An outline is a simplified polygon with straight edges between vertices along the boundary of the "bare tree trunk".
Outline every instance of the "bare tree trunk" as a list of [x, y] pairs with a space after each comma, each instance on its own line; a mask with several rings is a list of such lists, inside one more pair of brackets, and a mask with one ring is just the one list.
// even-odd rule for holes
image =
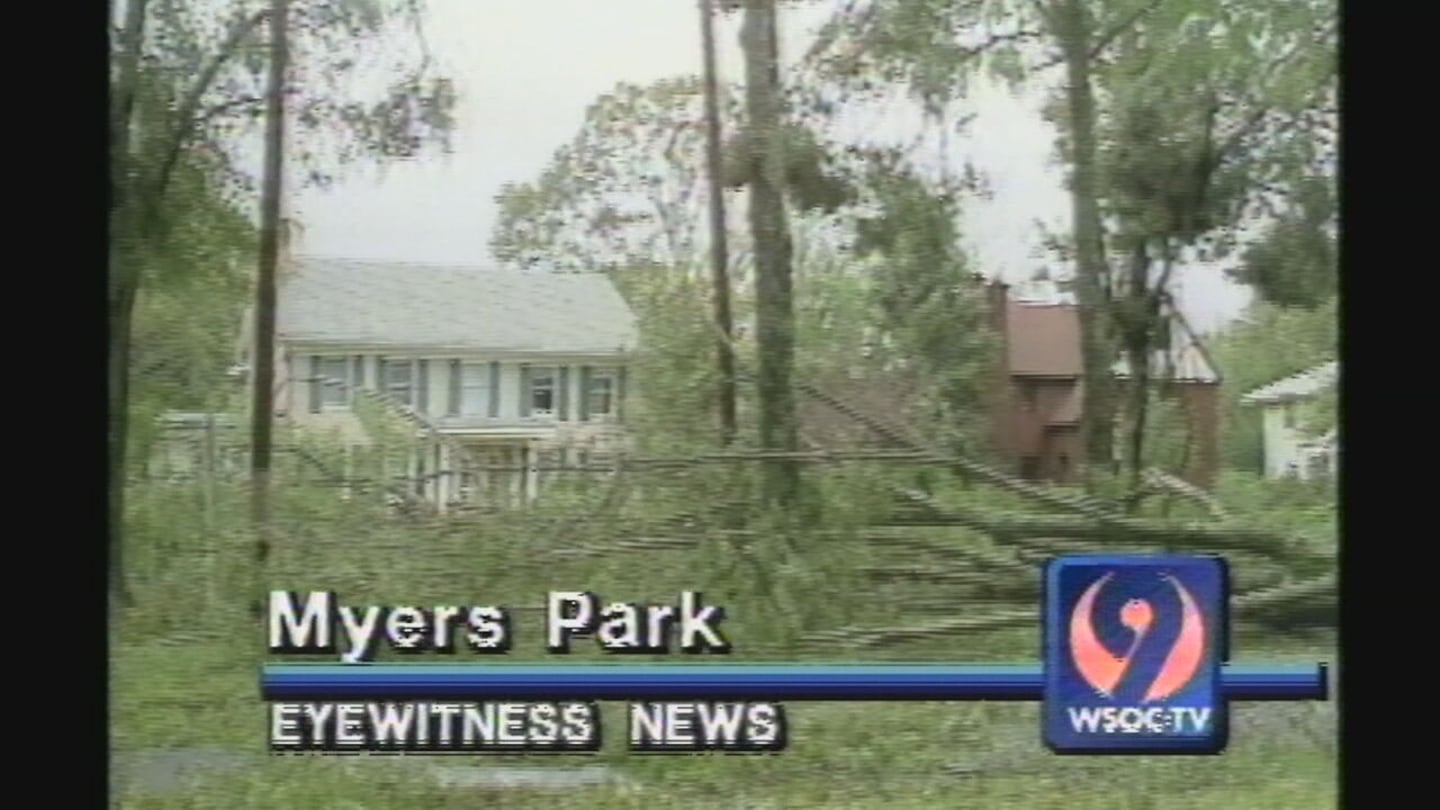
[[713, 19], [715, 12], [711, 0], [700, 0], [704, 62], [704, 82], [710, 205], [711, 256], [715, 319], [720, 334], [717, 340], [718, 404], [721, 446], [732, 445], [737, 432], [737, 417], [735, 363], [732, 341], [733, 330], [728, 269], [728, 251], [722, 170], [722, 139]]
[[1081, 332], [1085, 395], [1081, 424], [1088, 460], [1086, 479], [1091, 485], [1094, 469], [1113, 469], [1114, 384], [1111, 373], [1112, 349], [1109, 326], [1110, 314], [1103, 230], [1099, 206], [1095, 135], [1096, 114], [1091, 76], [1093, 39], [1092, 22], [1083, 0], [1061, 0], [1050, 10], [1050, 22], [1060, 41], [1068, 79], [1067, 97], [1070, 122], [1072, 179], [1070, 186], [1076, 261], [1076, 288]]
[[[108, 379], [110, 406], [108, 430], [109, 456], [108, 528], [110, 533], [108, 583], [112, 604], [116, 606], [128, 606], [132, 600], [125, 575], [124, 558], [124, 526], [129, 418], [129, 367], [132, 325], [136, 291], [133, 284], [122, 282], [114, 292], [110, 304], [110, 343], [108, 355]], [[129, 273], [122, 266], [135, 259], [111, 255], [112, 275], [121, 275]]]
[[1153, 330], [1148, 300], [1150, 296], [1149, 279], [1151, 261], [1146, 244], [1142, 241], [1135, 249], [1132, 259], [1126, 296], [1127, 300], [1124, 340], [1131, 387], [1129, 391], [1129, 437], [1126, 460], [1130, 475], [1130, 492], [1138, 495], [1143, 483], [1143, 475], [1146, 421], [1149, 398], [1150, 378], [1151, 334]]
[[[793, 250], [783, 196], [784, 162], [778, 70], [777, 12], [775, 0], [747, 0], [741, 36], [746, 65], [746, 92], [751, 170], [749, 218], [755, 246], [756, 298], [756, 328], [759, 356], [758, 360], [759, 438], [763, 448], [793, 451], [799, 447], [792, 382], [794, 350], [791, 262]], [[768, 502], [784, 506], [794, 503], [799, 491], [799, 467], [792, 461], [776, 461], [765, 464], [765, 495]]]
[[[274, 338], [277, 299], [275, 279], [279, 247], [280, 209], [283, 191], [284, 109], [285, 80], [288, 58], [288, 0], [273, 0], [271, 20], [271, 44], [263, 184], [261, 205], [260, 252], [258, 266], [252, 417], [252, 516], [257, 531], [255, 552], [257, 581], [263, 582], [265, 566], [270, 550], [270, 490], [275, 349]], [[257, 600], [263, 595], [257, 590]]]
[[138, 238], [124, 214], [138, 204], [129, 174], [131, 168], [130, 149], [133, 108], [139, 81], [139, 67], [148, 0], [130, 0], [120, 34], [120, 64], [112, 96], [109, 129], [111, 165], [109, 216], [112, 246], [109, 256], [108, 313], [110, 343], [107, 362], [109, 396], [108, 441], [108, 586], [112, 611], [132, 603], [124, 568], [124, 525], [129, 413], [129, 363], [133, 317], [139, 279], [133, 242], [117, 248], [115, 243]]

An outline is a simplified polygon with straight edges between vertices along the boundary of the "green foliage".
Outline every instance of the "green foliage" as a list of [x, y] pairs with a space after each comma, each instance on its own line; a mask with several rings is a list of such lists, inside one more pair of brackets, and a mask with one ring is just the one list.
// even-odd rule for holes
[[[645, 86], [623, 82], [594, 102], [587, 110], [577, 136], [557, 150], [537, 180], [505, 186], [496, 197], [500, 212], [491, 239], [491, 252], [503, 263], [523, 266], [537, 259], [560, 270], [594, 270], [646, 264], [681, 265], [693, 259], [704, 218], [705, 137], [701, 88], [698, 77], [667, 78]], [[739, 97], [733, 88], [724, 88], [720, 106], [726, 129], [733, 129], [739, 117]]]
[[[1240, 397], [1257, 388], [1337, 357], [1339, 334], [1338, 301], [1333, 298], [1312, 309], [1290, 309], [1259, 302], [1253, 305], [1246, 319], [1223, 332], [1212, 343], [1216, 361], [1225, 376], [1223, 425], [1224, 457], [1227, 466], [1243, 470], [1261, 470], [1263, 441], [1259, 408], [1241, 405]], [[1334, 404], [1327, 406], [1333, 421]]]
[[1103, 101], [1098, 133], [1105, 201], [1124, 233], [1139, 238], [1165, 238], [1187, 246], [1201, 239], [1206, 255], [1223, 255], [1233, 248], [1237, 222], [1263, 212], [1303, 207], [1315, 188], [1334, 183], [1334, 160], [1337, 27], [1331, 0], [1247, 8], [1220, 0], [1191, 0], [1179, 3], [1161, 3], [1112, 40], [1096, 78]]
[[224, 371], [234, 361], [237, 332], [251, 292], [251, 264], [254, 260], [255, 230], [246, 215], [225, 196], [204, 165], [188, 159], [180, 163], [148, 239], [128, 238], [122, 259], [137, 270], [142, 285], [136, 304], [131, 339], [131, 435], [136, 444], [135, 462], [143, 459], [153, 437], [154, 419], [165, 410], [207, 411], [225, 408], [237, 390], [225, 379]]
[[933, 187], [896, 161], [874, 160], [865, 186], [878, 213], [857, 220], [855, 250], [858, 255], [879, 257], [871, 282], [871, 300], [877, 311], [879, 332], [890, 340], [895, 359], [913, 364], [920, 377], [927, 382], [944, 445], [973, 450], [983, 430], [985, 399], [997, 346], [989, 327], [986, 291], [978, 275], [970, 270], [959, 248], [956, 203], [959, 187]]
[[[223, 10], [166, 0], [153, 0], [146, 5], [140, 67], [132, 74], [112, 69], [112, 95], [131, 115], [115, 119], [124, 132], [111, 131], [112, 144], [127, 143], [125, 151], [113, 155], [116, 182], [112, 204], [112, 351], [130, 352], [130, 399], [111, 408], [133, 408], [128, 431], [144, 458], [156, 415], [166, 409], [221, 409], [234, 397], [221, 372], [233, 358], [237, 329], [250, 291], [256, 234], [247, 210], [252, 179], [238, 169], [233, 150], [243, 134], [254, 134], [263, 109], [267, 50], [255, 47], [265, 29], [268, 5], [248, 4]], [[412, 0], [339, 3], [295, 2], [290, 10], [291, 80], [306, 90], [291, 116], [296, 151], [289, 159], [311, 169], [311, 180], [325, 180], [338, 163], [363, 155], [384, 158], [414, 155], [426, 142], [446, 143], [454, 94], [423, 59], [394, 73], [378, 99], [356, 94], [345, 78], [368, 65], [366, 43], [384, 37], [395, 24], [418, 23], [423, 5]], [[116, 37], [112, 57], [117, 65], [125, 37]], [[122, 302], [134, 295], [133, 317]]]
[[[835, 169], [836, 158], [831, 149], [819, 139], [811, 126], [797, 122], [790, 122], [782, 126], [780, 148], [784, 157], [786, 191], [792, 204], [800, 211], [816, 211], [831, 215], [847, 204], [854, 202], [855, 190]], [[728, 140], [723, 149], [721, 178], [726, 188], [737, 189], [745, 187], [751, 182], [752, 160], [750, 143], [746, 132], [742, 130]]]
[[1272, 223], [1260, 240], [1250, 246], [1242, 256], [1242, 264], [1230, 274], [1234, 280], [1251, 286], [1261, 299], [1280, 306], [1314, 308], [1337, 294], [1339, 279], [1338, 247], [1335, 229], [1338, 217], [1333, 182], [1313, 178], [1304, 188], [1295, 208]]
[[[423, 0], [293, 0], [288, 11], [289, 81], [295, 89], [289, 109], [290, 161], [304, 167], [306, 181], [324, 184], [333, 180], [339, 168], [359, 160], [414, 157], [430, 144], [448, 148], [456, 97], [452, 85], [425, 50], [423, 39], [425, 7]], [[235, 191], [254, 190], [254, 179], [239, 167], [236, 136], [256, 136], [263, 121], [268, 63], [268, 3], [197, 4], [171, 0], [150, 0], [143, 50], [147, 63], [162, 67], [172, 102], [170, 123], [152, 130], [167, 154], [200, 144], [215, 157]], [[164, 165], [147, 156], [145, 166], [152, 169]]]
[[[521, 265], [534, 256], [561, 270], [614, 268], [612, 275], [639, 316], [646, 346], [636, 377], [636, 432], [647, 445], [676, 447], [708, 438], [708, 430], [695, 431], [695, 414], [710, 414], [717, 385], [713, 361], [716, 339], [700, 247], [704, 215], [704, 137], [697, 81], [670, 79], [645, 87], [623, 84], [591, 106], [578, 135], [558, 152], [537, 181], [505, 188], [492, 246], [501, 260]], [[791, 203], [822, 216], [827, 226], [810, 230], [802, 218], [795, 229], [795, 297], [798, 365], [803, 375], [851, 367], [864, 350], [868, 332], [884, 333], [899, 358], [925, 353], [933, 416], [952, 429], [966, 431], [978, 397], [976, 363], [985, 356], [979, 290], [956, 247], [956, 202], [963, 186], [930, 184], [902, 165], [898, 153], [839, 149], [823, 140], [815, 127], [795, 123], [785, 128]], [[732, 240], [733, 309], [736, 322], [744, 324], [755, 303], [746, 274], [751, 263]], [[744, 184], [744, 138], [731, 138], [727, 159], [734, 184]], [[838, 252], [822, 232], [833, 225], [855, 236], [853, 253]], [[738, 127], [738, 97], [732, 90], [726, 100], [726, 126]], [[753, 391], [741, 387], [741, 422], [754, 413]], [[748, 338], [740, 341], [741, 363], [753, 365]], [[876, 263], [859, 259], [870, 255], [884, 257]]]
[[[704, 445], [713, 441], [713, 409], [718, 383], [714, 360], [717, 333], [708, 304], [708, 288], [698, 274], [677, 272], [673, 268], [655, 265], [639, 265], [615, 270], [611, 276], [636, 315], [643, 340], [632, 378], [632, 399], [627, 419], [643, 453], [663, 454]], [[751, 303], [739, 296], [733, 303], [737, 319], [744, 319]]]
[[1333, 482], [1309, 481], [1288, 478], [1267, 479], [1256, 473], [1231, 470], [1222, 474], [1215, 494], [1236, 519], [1274, 530], [1311, 538], [1335, 538], [1338, 531], [1338, 497]]

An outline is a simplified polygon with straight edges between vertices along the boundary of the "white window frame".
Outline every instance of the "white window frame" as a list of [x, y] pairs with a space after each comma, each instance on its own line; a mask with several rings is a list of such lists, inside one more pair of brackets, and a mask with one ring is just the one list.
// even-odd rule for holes
[[[417, 365], [414, 359], [398, 358], [382, 358], [378, 365], [377, 372], [380, 392], [390, 398], [412, 408], [416, 407], [418, 382]], [[406, 394], [403, 398], [394, 393], [399, 387], [392, 383], [389, 373], [392, 368], [406, 368], [407, 382], [404, 387]]]
[[[460, 393], [459, 415], [470, 417], [486, 416], [490, 413], [491, 385], [491, 369], [489, 363], [473, 362], [462, 362], [459, 367], [461, 378], [459, 387]], [[473, 373], [475, 378], [471, 379]]]
[[[559, 398], [561, 394], [558, 387], [559, 373], [558, 367], [547, 366], [531, 367], [529, 374], [528, 394], [529, 399], [529, 412], [531, 417], [546, 418], [554, 418], [558, 412]], [[543, 387], [548, 388], [550, 395], [550, 409], [536, 407], [536, 395], [541, 388], [538, 382], [548, 378], [548, 385]]]
[[[601, 420], [614, 418], [618, 411], [619, 375], [617, 369], [592, 369], [589, 376], [588, 389], [584, 392], [586, 413], [590, 419]], [[607, 401], [608, 407], [603, 411], [596, 408], [597, 385], [602, 383], [606, 384], [608, 397]]]
[[[317, 357], [317, 375], [320, 379], [316, 381], [320, 391], [319, 402], [322, 410], [344, 410], [349, 408], [351, 403], [351, 368], [352, 360], [349, 356], [322, 355]], [[326, 365], [338, 364], [340, 371], [338, 375], [327, 373]], [[339, 385], [327, 382], [327, 380], [339, 380]]]

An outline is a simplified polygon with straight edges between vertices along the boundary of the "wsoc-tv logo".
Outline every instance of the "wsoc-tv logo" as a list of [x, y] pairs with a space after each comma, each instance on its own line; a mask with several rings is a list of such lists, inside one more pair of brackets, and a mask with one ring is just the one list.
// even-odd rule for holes
[[1121, 556], [1075, 556], [1050, 560], [1045, 577], [1045, 681], [1043, 723], [1045, 742], [1057, 753], [1121, 754], [1216, 753], [1224, 748], [1228, 738], [1227, 707], [1221, 692], [1221, 666], [1228, 656], [1228, 571], [1219, 557]]

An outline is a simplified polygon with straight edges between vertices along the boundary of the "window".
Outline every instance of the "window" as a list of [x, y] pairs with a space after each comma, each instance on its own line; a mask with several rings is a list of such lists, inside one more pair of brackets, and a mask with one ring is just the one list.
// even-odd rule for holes
[[530, 371], [530, 413], [535, 416], [551, 416], [555, 414], [556, 401], [555, 370], [548, 368], [535, 368]]
[[1058, 470], [1061, 477], [1068, 476], [1069, 472], [1070, 460], [1068, 454], [1060, 454], [1058, 457]]
[[593, 417], [602, 417], [612, 415], [614, 411], [615, 385], [614, 373], [597, 371], [591, 374], [589, 382], [589, 388], [586, 394], [586, 406], [588, 414]]
[[1022, 478], [1029, 480], [1037, 480], [1040, 476], [1040, 461], [1038, 457], [1032, 456], [1027, 456], [1021, 459], [1020, 474]]
[[383, 360], [381, 367], [381, 374], [382, 392], [397, 401], [405, 405], [414, 406], [413, 366], [411, 360]]
[[1296, 417], [1294, 403], [1286, 403], [1283, 407], [1283, 423], [1285, 428], [1292, 429], [1296, 426]]
[[461, 399], [460, 414], [466, 416], [480, 416], [489, 413], [490, 387], [490, 369], [488, 364], [478, 364], [466, 363], [461, 366]]
[[320, 402], [323, 407], [332, 408], [347, 406], [349, 399], [349, 363], [346, 357], [324, 357], [319, 360], [317, 369], [318, 383], [320, 387]]
[[1021, 384], [1021, 397], [1023, 407], [1027, 410], [1032, 410], [1036, 408], [1038, 400], [1038, 385], [1031, 382], [1026, 382]]

